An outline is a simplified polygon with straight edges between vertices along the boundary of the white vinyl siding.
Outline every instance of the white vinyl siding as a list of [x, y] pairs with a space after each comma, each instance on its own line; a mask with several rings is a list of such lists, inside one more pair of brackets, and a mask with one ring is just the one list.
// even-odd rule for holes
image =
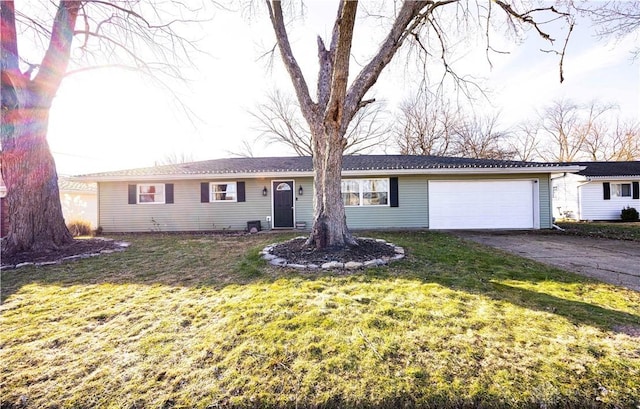
[[94, 229], [98, 226], [97, 207], [97, 194], [74, 191], [61, 191], [60, 196], [63, 215], [66, 223], [76, 220], [88, 221], [91, 225], [92, 229]]
[[640, 199], [633, 199], [632, 196], [625, 197], [615, 196], [613, 186], [616, 184], [627, 183], [631, 184], [633, 181], [610, 181], [611, 191], [611, 196], [609, 200], [604, 200], [603, 184], [607, 180], [601, 181], [595, 181], [589, 182], [579, 187], [580, 220], [620, 220], [622, 209], [628, 206], [640, 210]]
[[554, 217], [558, 219], [572, 219], [577, 220], [580, 218], [580, 214], [578, 202], [578, 185], [584, 181], [584, 176], [572, 174], [567, 174], [562, 176], [555, 176], [552, 181], [552, 189], [555, 190], [556, 194], [552, 199], [552, 212]]

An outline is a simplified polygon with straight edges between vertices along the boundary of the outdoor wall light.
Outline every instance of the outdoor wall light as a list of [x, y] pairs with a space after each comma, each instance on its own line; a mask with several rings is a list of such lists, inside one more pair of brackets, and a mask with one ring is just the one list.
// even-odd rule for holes
[[264, 186], [262, 190], [262, 195], [266, 197], [268, 193], [266, 186]]
[[303, 188], [301, 185], [298, 190], [298, 195], [301, 196], [303, 195]]

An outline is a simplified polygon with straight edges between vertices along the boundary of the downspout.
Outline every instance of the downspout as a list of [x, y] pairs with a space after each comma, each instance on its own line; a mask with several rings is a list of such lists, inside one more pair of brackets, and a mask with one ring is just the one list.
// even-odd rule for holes
[[550, 178], [551, 181], [558, 179], [563, 178], [567, 176], [567, 172], [564, 172], [561, 176], [553, 177]]
[[97, 215], [96, 213], [97, 218], [97, 222], [96, 231], [101, 231], [100, 227], [101, 225], [100, 210], [101, 206], [100, 201], [100, 183], [96, 181], [96, 189], [97, 193], [96, 198], [97, 204], [96, 202], [97, 208]]

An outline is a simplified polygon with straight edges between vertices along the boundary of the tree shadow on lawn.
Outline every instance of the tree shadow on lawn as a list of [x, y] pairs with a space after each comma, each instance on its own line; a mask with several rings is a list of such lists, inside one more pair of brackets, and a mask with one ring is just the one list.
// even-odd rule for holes
[[[413, 245], [405, 242], [400, 238], [393, 238], [401, 245], [407, 247], [411, 257], [402, 263], [404, 270], [411, 271], [411, 276], [426, 283], [435, 283], [453, 290], [488, 298], [531, 310], [554, 314], [565, 318], [575, 325], [582, 324], [608, 331], [630, 330], [637, 337], [640, 330], [640, 315], [609, 308], [592, 302], [576, 300], [571, 298], [585, 294], [585, 298], [591, 292], [605, 289], [621, 299], [627, 299], [631, 297], [636, 300], [640, 312], [640, 294], [631, 290], [600, 282], [596, 280], [527, 259], [477, 243], [470, 242], [446, 233], [425, 233], [429, 236]], [[545, 285], [550, 283], [559, 287], [566, 286], [568, 299], [545, 292]]]
[[[168, 246], [150, 244], [148, 236], [141, 242], [136, 242], [125, 252], [51, 266], [33, 267], [2, 271], [1, 299], [3, 304], [24, 285], [31, 284], [70, 286], [113, 284], [163, 285], [173, 287], [206, 287], [220, 290], [230, 285], [271, 284], [280, 279], [292, 279], [310, 281], [322, 278], [360, 279], [365, 283], [399, 278], [424, 283], [434, 283], [453, 290], [509, 303], [524, 308], [562, 316], [573, 323], [593, 326], [607, 331], [622, 327], [640, 328], [640, 316], [587, 302], [572, 300], [514, 285], [520, 282], [524, 287], [547, 282], [557, 282], [569, 286], [580, 285], [583, 292], [593, 291], [594, 286], [603, 285], [613, 291], [615, 287], [477, 244], [466, 242], [447, 234], [428, 232], [366, 232], [367, 236], [381, 237], [405, 247], [409, 256], [407, 260], [376, 269], [352, 272], [325, 272], [301, 273], [295, 270], [268, 266], [257, 253], [265, 244], [289, 239], [291, 235], [280, 235], [268, 237], [250, 236], [224, 243], [224, 239], [182, 236], [161, 239], [170, 241]], [[620, 298], [625, 292], [636, 294], [620, 287]], [[231, 265], [216, 267], [216, 261]], [[220, 254], [220, 258], [211, 258], [213, 254]]]

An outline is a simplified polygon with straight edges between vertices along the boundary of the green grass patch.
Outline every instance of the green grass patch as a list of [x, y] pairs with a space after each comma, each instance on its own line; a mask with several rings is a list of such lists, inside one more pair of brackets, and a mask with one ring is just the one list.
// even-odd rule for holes
[[218, 236], [150, 235], [126, 237], [133, 245], [125, 252], [54, 266], [26, 268], [2, 272], [2, 327], [0, 343], [2, 407], [121, 408], [151, 407], [240, 408], [373, 408], [422, 407], [445, 408], [477, 407], [490, 408], [636, 408], [640, 403], [640, 293], [597, 282], [446, 235], [432, 232], [384, 233], [367, 233], [405, 247], [409, 257], [388, 267], [351, 273], [305, 273], [269, 267], [258, 256], [258, 251], [270, 242], [288, 239], [289, 235]]
[[556, 224], [565, 229], [567, 234], [591, 237], [595, 237], [622, 240], [640, 241], [640, 222], [564, 222]]

